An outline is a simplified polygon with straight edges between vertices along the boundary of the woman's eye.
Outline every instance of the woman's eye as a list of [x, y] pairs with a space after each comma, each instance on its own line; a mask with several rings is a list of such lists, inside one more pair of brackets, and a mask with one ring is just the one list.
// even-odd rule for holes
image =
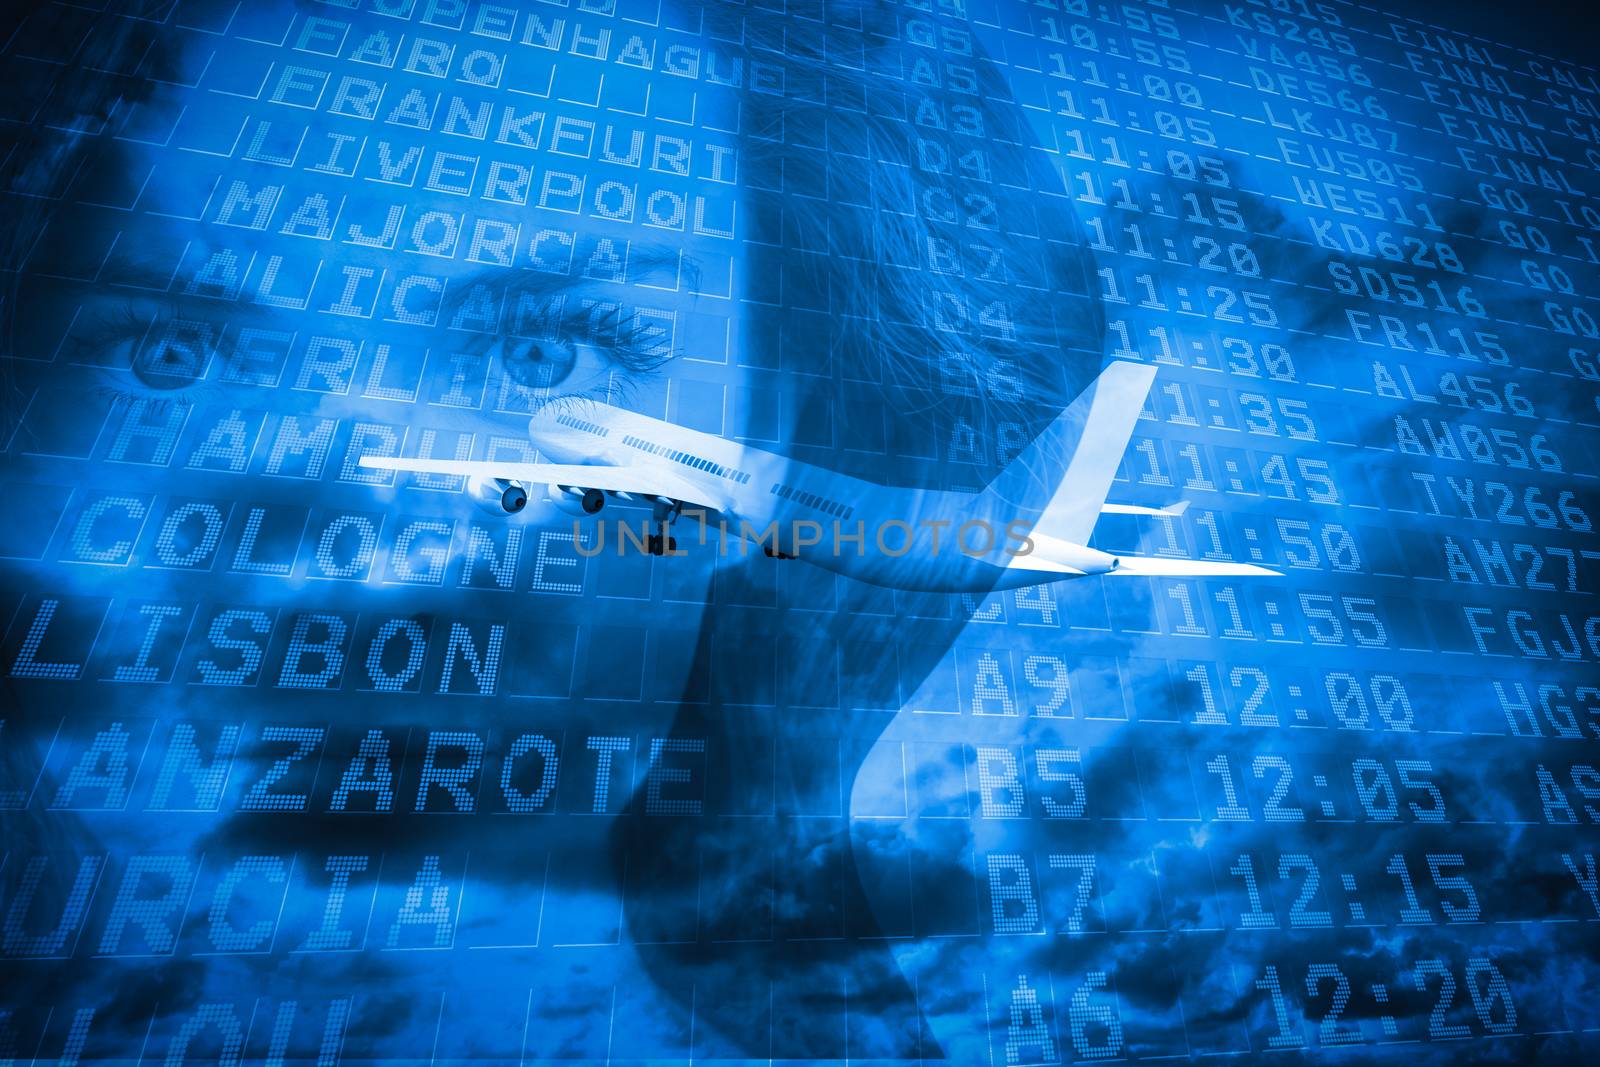
[[557, 340], [538, 340], [518, 338], [507, 338], [502, 343], [502, 361], [507, 374], [520, 386], [535, 389], [551, 388], [561, 383], [571, 375], [577, 363], [577, 350], [573, 344]]
[[152, 388], [169, 390], [182, 388], [192, 385], [203, 377], [210, 357], [215, 350], [215, 329], [210, 324], [195, 322], [175, 322], [154, 328], [141, 344], [137, 342], [131, 364], [131, 369], [140, 382]]

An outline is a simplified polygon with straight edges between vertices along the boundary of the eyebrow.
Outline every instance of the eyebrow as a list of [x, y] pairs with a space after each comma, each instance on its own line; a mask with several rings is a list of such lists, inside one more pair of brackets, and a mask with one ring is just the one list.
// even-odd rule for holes
[[112, 264], [102, 263], [93, 276], [87, 277], [58, 273], [33, 267], [25, 261], [17, 270], [4, 272], [19, 278], [32, 278], [71, 283], [89, 288], [111, 285], [166, 293], [177, 276], [177, 269], [165, 270], [146, 260], [133, 260]]
[[67, 282], [82, 287], [75, 297], [79, 308], [91, 307], [103, 302], [140, 300], [162, 303], [179, 311], [208, 312], [213, 315], [224, 314], [231, 320], [242, 318], [252, 322], [268, 320], [290, 309], [198, 291], [189, 292], [177, 271], [159, 267], [148, 261], [123, 261], [104, 270], [92, 279], [73, 278], [38, 272], [34, 277]]
[[111, 285], [160, 291], [170, 291], [174, 283], [180, 280], [179, 271], [181, 263], [165, 270], [152, 261], [143, 259], [123, 260], [103, 264], [94, 277], [86, 281], [89, 285]]
[[36, 277], [75, 283], [85, 288], [85, 299], [103, 295], [107, 287], [136, 290], [174, 300], [207, 301], [217, 305], [231, 306], [242, 311], [274, 312], [282, 309], [270, 305], [198, 291], [188, 291], [194, 279], [180, 274], [180, 265], [168, 268], [147, 258], [131, 258], [103, 264], [92, 278], [77, 278], [43, 272], [30, 272]]
[[[630, 248], [623, 278], [612, 278], [583, 272], [575, 259], [573, 268], [564, 274], [539, 271], [533, 268], [490, 266], [456, 279], [445, 279], [444, 295], [439, 306], [434, 326], [446, 328], [468, 294], [481, 286], [512, 296], [543, 295], [557, 296], [593, 283], [640, 284], [637, 275], [668, 267], [676, 271], [680, 290], [684, 284], [697, 286], [701, 273], [700, 263], [681, 249], [668, 245], [648, 245]], [[85, 287], [84, 301], [107, 295], [102, 287], [139, 290], [174, 301], [206, 301], [210, 307], [228, 307], [238, 314], [264, 317], [312, 311], [264, 304], [244, 297], [228, 298], [207, 293], [188, 291], [194, 277], [184, 278], [177, 267], [167, 269], [148, 259], [125, 259], [104, 265], [92, 279], [74, 278], [39, 272], [34, 276], [77, 283]]]
[[699, 262], [679, 249], [661, 244], [630, 250], [625, 277], [620, 279], [584, 273], [576, 267], [564, 274], [545, 272], [530, 268], [489, 267], [461, 278], [448, 280], [438, 311], [437, 324], [446, 328], [454, 312], [459, 311], [466, 296], [481, 286], [511, 296], [547, 295], [554, 297], [594, 283], [643, 284], [627, 275], [667, 267], [676, 268], [682, 280], [697, 284], [701, 273]]
[[447, 283], [447, 287], [487, 284], [490, 279], [505, 278], [510, 271], [516, 276], [532, 275], [548, 279], [551, 291], [560, 291], [591, 282], [613, 282], [619, 284], [641, 284], [638, 275], [663, 268], [673, 268], [693, 282], [697, 282], [701, 273], [701, 264], [682, 250], [668, 245], [647, 245], [630, 248], [623, 278], [617, 278], [582, 272], [574, 258], [574, 267], [564, 274], [539, 270], [531, 267], [514, 267], [492, 266], [468, 276]]

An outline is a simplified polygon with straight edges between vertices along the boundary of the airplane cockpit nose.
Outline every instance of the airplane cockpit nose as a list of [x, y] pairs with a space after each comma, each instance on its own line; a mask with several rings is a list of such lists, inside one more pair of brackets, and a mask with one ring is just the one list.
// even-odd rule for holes
[[548, 458], [552, 451], [559, 451], [560, 428], [547, 404], [530, 416], [527, 427], [527, 433], [531, 444]]
[[559, 424], [555, 405], [546, 404], [541, 406], [529, 417], [528, 428], [528, 435], [535, 444], [543, 442], [552, 442], [564, 435], [566, 429]]
[[529, 417], [527, 432], [531, 443], [546, 460], [556, 462], [579, 462], [589, 458], [592, 448], [592, 439], [585, 439], [586, 435], [576, 428], [570, 415], [563, 419], [560, 405], [548, 404], [542, 406]]

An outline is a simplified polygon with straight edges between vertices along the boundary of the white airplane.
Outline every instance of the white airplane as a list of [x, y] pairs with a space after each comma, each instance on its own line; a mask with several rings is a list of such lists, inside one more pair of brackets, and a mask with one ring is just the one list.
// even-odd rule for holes
[[[1179, 515], [1188, 502], [1165, 508], [1105, 503], [1111, 484], [1155, 375], [1154, 367], [1120, 361], [1112, 364], [980, 493], [892, 487], [818, 467], [598, 402], [547, 405], [530, 419], [529, 437], [547, 462], [460, 461], [371, 456], [360, 458], [365, 468], [466, 477], [474, 497], [507, 514], [526, 508], [530, 487], [543, 485], [551, 502], [575, 516], [596, 515], [613, 499], [649, 503], [653, 513], [649, 537], [630, 539], [653, 554], [685, 555], [670, 530], [681, 515], [700, 513], [700, 541], [726, 552], [745, 551], [752, 539], [770, 556], [797, 559], [880, 586], [921, 591], [977, 593], [1089, 576], [1253, 576], [1279, 573], [1248, 564], [1137, 556], [1117, 556], [1086, 546], [1100, 514]], [[622, 551], [623, 525], [615, 524], [616, 551]]]

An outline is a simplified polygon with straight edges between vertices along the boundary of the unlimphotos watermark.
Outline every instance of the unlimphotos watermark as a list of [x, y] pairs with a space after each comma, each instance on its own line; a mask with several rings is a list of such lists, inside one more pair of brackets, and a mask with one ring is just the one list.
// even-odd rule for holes
[[[798, 557], [802, 551], [812, 550], [840, 558], [853, 551], [860, 558], [872, 551], [895, 559], [922, 550], [933, 558], [953, 551], [972, 558], [986, 557], [998, 550], [1009, 557], [1032, 554], [1036, 544], [1029, 535], [1033, 523], [1016, 519], [999, 526], [981, 518], [958, 522], [951, 520], [882, 520], [869, 529], [865, 520], [848, 523], [836, 519], [827, 524], [811, 520], [773, 521], [760, 528], [743, 519], [732, 527], [726, 519], [711, 524], [706, 513], [686, 508], [681, 515], [698, 517], [698, 546], [714, 545], [720, 556], [747, 555], [757, 548], [769, 556]], [[581, 557], [595, 557], [607, 551], [608, 540], [618, 557], [630, 551], [652, 554], [687, 555], [672, 537], [662, 543], [650, 520], [573, 520], [574, 548]]]

